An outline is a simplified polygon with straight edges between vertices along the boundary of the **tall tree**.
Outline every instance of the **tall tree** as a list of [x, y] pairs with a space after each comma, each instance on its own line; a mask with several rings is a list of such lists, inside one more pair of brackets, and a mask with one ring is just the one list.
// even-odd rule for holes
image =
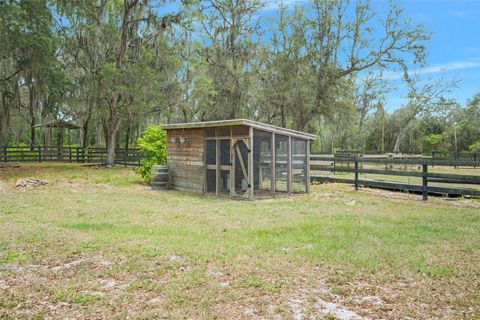
[[210, 76], [213, 80], [213, 85], [216, 93], [213, 112], [205, 116], [209, 119], [230, 119], [239, 117], [242, 112], [242, 107], [248, 105], [248, 93], [252, 75], [248, 67], [256, 51], [256, 43], [253, 38], [260, 29], [259, 20], [255, 15], [263, 5], [260, 0], [208, 0], [200, 4], [201, 17], [199, 21], [203, 27], [203, 32], [206, 38], [206, 59], [209, 65]]

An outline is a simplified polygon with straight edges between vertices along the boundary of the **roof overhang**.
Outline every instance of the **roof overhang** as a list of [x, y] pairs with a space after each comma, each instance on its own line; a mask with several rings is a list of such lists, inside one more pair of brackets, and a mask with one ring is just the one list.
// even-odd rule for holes
[[232, 120], [226, 120], [214, 121], [200, 122], [169, 124], [162, 125], [161, 127], [166, 130], [185, 129], [191, 129], [210, 128], [214, 127], [237, 126], [247, 126], [252, 127], [256, 129], [270, 132], [274, 132], [278, 134], [304, 139], [311, 140], [316, 140], [316, 135], [311, 134], [289, 129], [284, 128], [254, 121], [246, 119], [234, 119]]

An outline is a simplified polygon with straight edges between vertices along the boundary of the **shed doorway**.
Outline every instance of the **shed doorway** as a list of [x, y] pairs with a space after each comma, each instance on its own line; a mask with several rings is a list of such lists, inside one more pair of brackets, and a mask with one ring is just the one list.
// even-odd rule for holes
[[232, 176], [233, 178], [231, 182], [232, 194], [230, 195], [234, 197], [245, 198], [249, 198], [252, 191], [251, 188], [251, 165], [250, 167], [251, 160], [250, 139], [232, 139], [232, 147], [231, 151], [232, 157]]

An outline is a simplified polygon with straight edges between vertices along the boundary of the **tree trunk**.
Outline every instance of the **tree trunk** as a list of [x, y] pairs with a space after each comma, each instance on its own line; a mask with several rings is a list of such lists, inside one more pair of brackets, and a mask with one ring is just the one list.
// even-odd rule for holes
[[83, 124], [82, 135], [82, 142], [81, 144], [82, 148], [88, 147], [89, 145], [89, 120], [88, 120]]
[[100, 119], [97, 120], [97, 121], [95, 133], [95, 146], [98, 148], [105, 147], [104, 139], [105, 135], [103, 123], [104, 122]]
[[34, 127], [36, 119], [37, 94], [36, 89], [36, 85], [34, 82], [33, 76], [29, 74], [26, 78], [28, 86], [29, 94], [29, 105], [30, 127], [30, 136], [31, 140], [30, 142], [30, 146], [33, 150], [35, 143], [36, 138], [35, 133], [35, 129]]
[[36, 138], [36, 131], [34, 126], [36, 121], [35, 114], [31, 114], [31, 134], [30, 132], [31, 140], [31, 144], [30, 144], [32, 151], [35, 144]]
[[[107, 166], [113, 166], [115, 159], [116, 136], [120, 126], [120, 120], [118, 113], [119, 101], [121, 97], [120, 93], [114, 90], [112, 93], [112, 97], [110, 101], [109, 117], [107, 125], [107, 160], [106, 162]], [[120, 41], [119, 49], [116, 61], [116, 67], [121, 73], [124, 69], [124, 63], [128, 42], [128, 35], [129, 17], [132, 10], [138, 3], [138, 0], [134, 0], [130, 1], [124, 0], [124, 10], [122, 22]]]
[[107, 148], [107, 157], [106, 164], [109, 168], [110, 167], [114, 165], [115, 157], [116, 137], [119, 125], [119, 121], [116, 121], [118, 122], [111, 124], [114, 126], [109, 125], [107, 131], [108, 131]]
[[10, 106], [7, 97], [7, 93], [5, 92], [1, 92], [1, 97], [0, 104], [1, 102], [0, 115], [0, 147], [5, 146], [7, 146], [8, 142], [8, 138], [10, 119]]
[[125, 148], [128, 149], [129, 147], [130, 136], [131, 130], [131, 123], [130, 120], [127, 126], [125, 142]]
[[403, 135], [404, 133], [402, 129], [401, 128], [397, 136], [394, 147], [394, 152], [397, 153], [400, 151], [400, 146], [402, 138], [403, 140]]
[[106, 165], [109, 167], [114, 165], [115, 157], [115, 153], [117, 133], [119, 129], [120, 125], [120, 119], [117, 114], [117, 106], [119, 95], [117, 92], [114, 92], [110, 107], [110, 114], [107, 125], [107, 156]]

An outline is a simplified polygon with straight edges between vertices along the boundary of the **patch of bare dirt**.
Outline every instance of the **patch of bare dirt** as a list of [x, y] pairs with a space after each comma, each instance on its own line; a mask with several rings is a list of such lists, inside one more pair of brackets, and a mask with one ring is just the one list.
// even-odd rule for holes
[[0, 163], [0, 171], [6, 171], [13, 170], [21, 168], [22, 167], [18, 164], [10, 163]]

